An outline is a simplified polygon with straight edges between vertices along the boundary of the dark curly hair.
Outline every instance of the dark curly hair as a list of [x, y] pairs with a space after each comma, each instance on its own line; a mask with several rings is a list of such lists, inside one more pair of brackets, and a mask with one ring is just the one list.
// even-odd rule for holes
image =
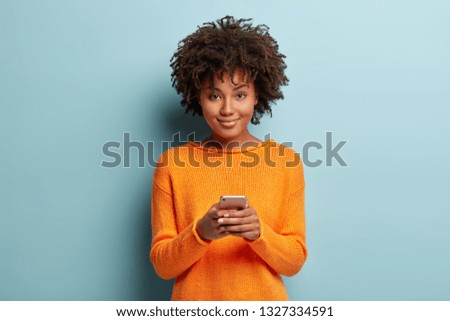
[[205, 80], [209, 79], [212, 87], [215, 75], [223, 82], [223, 72], [228, 72], [233, 80], [235, 69], [243, 70], [248, 82], [254, 82], [258, 100], [251, 120], [251, 124], [259, 124], [259, 120], [266, 111], [272, 117], [271, 104], [277, 100], [284, 98], [280, 89], [281, 85], [287, 85], [289, 81], [284, 72], [286, 68], [284, 60], [286, 56], [278, 52], [278, 45], [275, 39], [270, 36], [268, 32], [269, 28], [265, 25], [251, 26], [252, 19], [242, 19], [236, 20], [231, 16], [227, 16], [214, 22], [205, 23], [194, 32], [179, 42], [177, 50], [169, 62], [173, 70], [171, 75], [172, 85], [182, 97], [181, 105], [186, 108], [185, 113], [191, 112], [195, 114], [203, 115], [199, 100], [199, 93]]

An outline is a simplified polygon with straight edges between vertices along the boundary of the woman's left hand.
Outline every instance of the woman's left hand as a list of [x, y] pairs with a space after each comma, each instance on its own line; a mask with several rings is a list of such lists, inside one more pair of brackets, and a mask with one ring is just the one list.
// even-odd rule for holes
[[260, 224], [258, 216], [254, 208], [248, 207], [241, 210], [230, 210], [228, 213], [228, 217], [223, 217], [218, 220], [220, 227], [219, 227], [222, 231], [227, 232], [231, 235], [242, 237], [248, 240], [256, 240], [260, 235]]

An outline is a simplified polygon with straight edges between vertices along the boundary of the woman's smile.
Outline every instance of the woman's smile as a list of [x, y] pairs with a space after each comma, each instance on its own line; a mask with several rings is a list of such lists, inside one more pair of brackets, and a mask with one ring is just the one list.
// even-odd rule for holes
[[232, 128], [236, 125], [239, 120], [240, 119], [228, 120], [219, 120], [218, 118], [218, 122], [222, 125], [222, 127], [228, 128]]

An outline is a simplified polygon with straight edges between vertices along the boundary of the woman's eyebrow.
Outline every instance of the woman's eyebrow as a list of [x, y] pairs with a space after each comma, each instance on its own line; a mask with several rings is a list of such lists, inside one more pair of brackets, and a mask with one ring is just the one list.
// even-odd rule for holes
[[249, 87], [248, 84], [249, 83], [243, 83], [238, 85], [233, 89], [234, 90], [232, 91], [237, 90], [243, 87]]
[[[248, 84], [246, 83], [241, 83], [243, 84], [235, 85], [237, 86], [233, 88], [233, 92], [234, 91], [238, 90], [243, 87], [248, 87]], [[222, 90], [220, 88], [214, 87], [213, 88], [214, 91], [222, 92]]]

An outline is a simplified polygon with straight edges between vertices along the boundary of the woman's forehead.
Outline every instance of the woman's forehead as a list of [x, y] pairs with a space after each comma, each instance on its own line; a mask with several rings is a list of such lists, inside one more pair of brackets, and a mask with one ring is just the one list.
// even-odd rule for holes
[[215, 74], [213, 79], [214, 83], [212, 84], [211, 84], [211, 80], [208, 76], [203, 83], [203, 85], [207, 87], [211, 87], [211, 85], [214, 85], [214, 86], [222, 84], [231, 82], [231, 84], [235, 86], [239, 85], [243, 83], [248, 83], [248, 77], [246, 73], [240, 69], [236, 69], [233, 73], [233, 78], [231, 78], [231, 72], [227, 71], [225, 71], [219, 72]]

